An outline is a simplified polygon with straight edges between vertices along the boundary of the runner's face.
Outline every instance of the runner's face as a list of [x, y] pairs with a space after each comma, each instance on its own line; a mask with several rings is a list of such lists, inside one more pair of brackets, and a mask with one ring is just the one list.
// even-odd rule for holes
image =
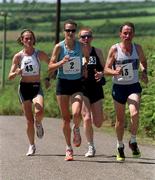
[[65, 37], [66, 39], [70, 39], [74, 40], [75, 38], [76, 26], [72, 24], [66, 24], [64, 30]]
[[127, 42], [131, 42], [134, 36], [134, 33], [132, 27], [130, 27], [126, 25], [122, 28], [122, 32], [120, 32], [120, 37], [122, 41]]
[[33, 35], [29, 32], [25, 32], [22, 36], [22, 42], [25, 47], [33, 47], [34, 41]]
[[80, 32], [80, 39], [79, 39], [81, 43], [85, 44], [89, 44], [90, 46], [92, 39], [92, 35], [89, 31], [85, 30], [84, 30]]

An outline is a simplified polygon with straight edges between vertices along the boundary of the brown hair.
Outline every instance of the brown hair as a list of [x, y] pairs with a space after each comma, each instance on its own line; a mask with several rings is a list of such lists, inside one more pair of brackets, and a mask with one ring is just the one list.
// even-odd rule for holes
[[133, 23], [131, 22], [127, 22], [123, 23], [120, 27], [120, 32], [122, 32], [123, 27], [127, 25], [128, 26], [132, 28], [133, 32], [135, 32], [135, 27]]
[[77, 29], [77, 23], [74, 21], [70, 19], [68, 21], [67, 19], [64, 23], [64, 28], [65, 30], [65, 25], [68, 24], [76, 25], [75, 26]]
[[32, 34], [34, 41], [33, 45], [35, 45], [36, 41], [36, 39], [33, 31], [29, 29], [25, 29], [19, 34], [21, 35], [17, 38], [17, 42], [21, 45], [23, 45], [22, 41], [21, 41], [23, 38], [25, 32], [30, 32]]

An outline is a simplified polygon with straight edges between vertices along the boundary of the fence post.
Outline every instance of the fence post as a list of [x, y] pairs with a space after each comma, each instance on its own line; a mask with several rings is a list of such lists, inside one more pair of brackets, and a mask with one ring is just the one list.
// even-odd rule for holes
[[59, 41], [60, 27], [60, 16], [61, 12], [60, 14], [61, 10], [61, 0], [57, 0], [57, 4], [56, 17], [56, 36], [55, 43], [56, 45]]
[[3, 27], [3, 41], [2, 56], [2, 75], [1, 84], [1, 88], [4, 88], [5, 84], [5, 62], [6, 58], [5, 60], [6, 56], [6, 28], [7, 16], [7, 12], [1, 12], [0, 15], [3, 16], [4, 16]]

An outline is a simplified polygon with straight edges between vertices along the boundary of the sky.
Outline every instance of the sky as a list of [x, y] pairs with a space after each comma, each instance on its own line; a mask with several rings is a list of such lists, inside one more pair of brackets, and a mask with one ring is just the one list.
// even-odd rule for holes
[[[136, 1], [134, 0], [90, 0], [90, 2], [103, 2], [101, 1], [107, 2], [105, 1], [109, 2], [113, 2], [120, 1], [118, 2], [132, 1]], [[35, 0], [38, 2], [47, 2], [54, 3], [58, 1], [56, 0]], [[76, 2], [74, 1], [79, 2], [83, 2], [86, 0], [61, 0], [61, 2]], [[14, 2], [19, 2], [20, 3], [24, 1], [22, 0], [14, 0]], [[138, 1], [144, 1], [142, 0], [135, 0]], [[33, 0], [28, 0], [30, 2]], [[3, 0], [0, 0], [1, 3]], [[8, 3], [10, 0], [7, 0]]]

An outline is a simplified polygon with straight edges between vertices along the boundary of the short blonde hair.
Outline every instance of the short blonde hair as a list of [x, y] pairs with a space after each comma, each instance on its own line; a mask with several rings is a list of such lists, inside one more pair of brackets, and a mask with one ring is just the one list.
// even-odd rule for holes
[[83, 31], [88, 31], [92, 36], [93, 33], [91, 28], [87, 27], [83, 27], [79, 30], [78, 37], [79, 39], [81, 35], [82, 30]]

